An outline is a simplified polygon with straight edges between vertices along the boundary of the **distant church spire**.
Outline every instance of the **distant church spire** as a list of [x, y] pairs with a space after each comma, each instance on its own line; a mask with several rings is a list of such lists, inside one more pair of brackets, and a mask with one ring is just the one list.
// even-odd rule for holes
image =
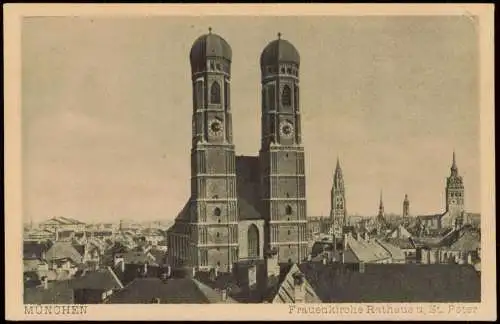
[[331, 190], [331, 209], [330, 213], [331, 221], [333, 226], [333, 230], [334, 236], [338, 238], [342, 237], [344, 228], [347, 224], [347, 213], [345, 191], [344, 181], [340, 164], [338, 156], [334, 173], [332, 189]]
[[379, 214], [382, 213], [383, 215], [384, 210], [383, 197], [383, 193], [381, 189], [380, 193], [380, 197], [379, 210]]
[[405, 197], [403, 203], [403, 218], [405, 218], [409, 216], [409, 210], [410, 204], [407, 193], [406, 195], [405, 193]]
[[451, 174], [454, 175], [458, 175], [458, 168], [456, 162], [456, 158], [455, 151], [453, 151], [453, 156], [451, 170]]

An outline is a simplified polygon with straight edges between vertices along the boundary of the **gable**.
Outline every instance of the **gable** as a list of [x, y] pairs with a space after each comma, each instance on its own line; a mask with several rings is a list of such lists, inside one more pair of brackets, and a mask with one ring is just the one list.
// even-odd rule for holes
[[[273, 299], [272, 298], [272, 303], [295, 303], [295, 295], [294, 274], [303, 274], [295, 263], [290, 269], [282, 281], [279, 285], [278, 289]], [[304, 282], [302, 287], [305, 291], [305, 303], [317, 303], [321, 301], [316, 294], [314, 290], [305, 277], [303, 277]]]

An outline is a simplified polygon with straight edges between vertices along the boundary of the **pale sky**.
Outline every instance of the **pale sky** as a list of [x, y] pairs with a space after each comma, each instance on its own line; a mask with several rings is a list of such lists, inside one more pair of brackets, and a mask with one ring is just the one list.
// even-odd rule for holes
[[236, 154], [257, 155], [260, 145], [260, 53], [278, 32], [295, 45], [301, 56], [300, 77], [303, 138], [306, 154], [307, 211], [309, 216], [327, 215], [330, 207], [329, 196], [336, 159], [339, 155], [345, 178], [347, 206], [350, 214], [376, 215], [382, 189], [386, 213], [401, 213], [404, 194], [409, 194], [411, 214], [436, 213], [444, 210], [445, 178], [449, 175], [453, 148], [456, 152], [459, 171], [464, 178], [466, 210], [480, 212], [479, 115], [477, 34], [470, 17], [302, 17], [172, 18], [25, 18], [22, 31], [23, 194], [25, 219], [42, 220], [56, 216], [74, 217], [86, 221], [111, 221], [123, 218], [139, 220], [169, 220], [176, 216], [189, 196], [192, 97], [190, 76], [189, 53], [192, 42], [210, 27], [227, 40], [233, 51], [231, 96]]

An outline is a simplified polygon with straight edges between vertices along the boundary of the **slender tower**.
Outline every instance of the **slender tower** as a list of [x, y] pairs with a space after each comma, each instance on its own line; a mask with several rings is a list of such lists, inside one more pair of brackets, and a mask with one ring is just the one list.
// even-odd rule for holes
[[333, 227], [333, 234], [336, 239], [339, 239], [343, 237], [343, 229], [347, 224], [347, 219], [344, 181], [342, 171], [339, 160], [337, 157], [337, 162], [334, 174], [333, 183], [331, 191], [331, 206], [330, 217], [331, 223]]
[[265, 244], [267, 248], [277, 250], [280, 263], [289, 261], [300, 262], [307, 256], [306, 201], [304, 163], [304, 150], [301, 139], [301, 118], [299, 100], [299, 76], [300, 56], [295, 47], [289, 42], [281, 38], [279, 33], [278, 38], [267, 45], [260, 56], [262, 93], [262, 136], [260, 153], [262, 194], [261, 212], [266, 222]]
[[232, 50], [228, 43], [209, 29], [209, 33], [201, 36], [194, 42], [190, 53], [193, 93], [192, 143], [191, 158], [191, 193], [189, 218], [186, 222], [186, 238], [179, 236], [178, 240], [189, 240], [183, 244], [187, 249], [182, 253], [188, 264], [200, 269], [218, 268], [222, 271], [228, 271], [233, 263], [238, 259], [238, 208], [236, 192], [235, 157], [235, 148], [233, 142], [230, 96], [230, 85]]
[[380, 195], [379, 209], [378, 213], [377, 218], [376, 224], [377, 222], [377, 232], [380, 234], [382, 231], [382, 229], [385, 225], [385, 214], [383, 200], [383, 195], [381, 190]]
[[464, 207], [464, 186], [462, 177], [458, 174], [458, 168], [456, 162], [455, 152], [453, 152], [453, 156], [452, 165], [450, 169], [450, 175], [447, 179], [446, 186], [446, 211], [449, 215], [448, 219], [450, 223], [442, 224], [445, 227], [451, 227], [455, 225], [455, 222], [463, 217]]
[[405, 197], [403, 203], [403, 215], [402, 213], [403, 219], [405, 219], [409, 217], [410, 209], [410, 204], [407, 193], [406, 195], [405, 193]]

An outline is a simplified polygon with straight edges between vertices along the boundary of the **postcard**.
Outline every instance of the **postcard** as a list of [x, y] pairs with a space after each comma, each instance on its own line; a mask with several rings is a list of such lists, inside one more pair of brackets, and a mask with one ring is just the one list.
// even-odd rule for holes
[[115, 4], [10, 4], [5, 6], [5, 157], [6, 299], [7, 319], [15, 320], [496, 320], [495, 186], [494, 182], [493, 5], [438, 4], [235, 4], [231, 5]]

